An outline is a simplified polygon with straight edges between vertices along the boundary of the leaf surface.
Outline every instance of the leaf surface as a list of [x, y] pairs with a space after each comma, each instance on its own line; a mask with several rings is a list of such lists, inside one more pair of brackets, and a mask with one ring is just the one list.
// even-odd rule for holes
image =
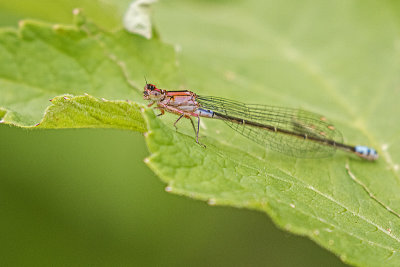
[[[76, 25], [51, 25], [33, 21], [21, 21], [19, 30], [2, 29], [0, 33], [0, 91], [1, 122], [23, 127], [34, 126], [42, 120], [45, 109], [51, 104], [50, 100], [57, 96], [88, 94], [109, 100], [141, 99], [141, 88], [144, 83], [144, 75], [165, 81], [176, 78], [176, 65], [174, 49], [156, 39], [147, 40], [139, 35], [133, 35], [121, 30], [112, 33], [102, 30], [82, 16], [80, 11], [76, 10], [75, 19]], [[106, 105], [102, 105], [104, 115], [109, 111]], [[52, 124], [47, 117], [46, 122], [41, 127]], [[58, 121], [57, 125], [64, 124]]]
[[15, 17], [15, 21], [19, 18], [35, 18], [57, 23], [70, 23], [72, 16], [72, 10], [76, 8], [80, 8], [84, 10], [87, 15], [100, 26], [109, 29], [122, 25], [121, 14], [123, 14], [131, 1], [129, 0], [110, 1], [92, 0], [58, 0], [54, 1], [42, 0], [33, 1], [27, 0], [21, 0], [17, 1], [0, 1], [0, 23], [8, 24], [10, 21], [10, 17]]
[[[179, 8], [173, 5], [162, 7], [165, 23], [160, 23], [161, 32], [183, 45], [181, 60], [186, 83], [180, 83], [173, 49], [156, 38], [149, 40], [122, 31], [106, 32], [76, 13], [76, 25], [51, 25], [29, 21], [21, 22], [19, 30], [3, 30], [0, 34], [0, 122], [29, 128], [41, 122], [38, 128], [99, 127], [129, 129], [142, 132], [147, 128], [146, 140], [151, 154], [146, 163], [168, 184], [167, 191], [207, 201], [212, 205], [226, 205], [260, 210], [269, 214], [278, 225], [288, 231], [309, 237], [336, 254], [345, 262], [366, 266], [399, 266], [400, 241], [400, 130], [398, 101], [400, 97], [399, 26], [398, 7], [387, 2], [357, 1], [344, 4], [309, 1], [301, 3], [237, 1], [229, 8], [218, 2], [212, 4], [179, 2]], [[139, 114], [139, 105], [126, 103], [125, 98], [140, 103], [143, 75], [163, 89], [191, 89], [200, 94], [216, 95], [246, 102], [305, 108], [326, 115], [342, 132], [347, 143], [370, 145], [378, 149], [381, 157], [377, 162], [367, 162], [341, 152], [331, 158], [310, 160], [286, 157], [259, 146], [231, 131], [220, 121], [202, 120], [200, 141], [208, 146], [206, 150], [195, 143], [190, 123], [181, 121], [177, 133], [172, 125], [176, 117], [172, 115], [156, 117], [152, 109], [146, 109], [143, 119]], [[195, 16], [195, 11], [204, 15]]]
[[140, 105], [125, 101], [108, 101], [104, 99], [97, 99], [89, 95], [81, 96], [74, 96], [66, 95], [57, 97], [51, 100], [52, 104], [46, 111], [43, 119], [41, 123], [36, 126], [39, 128], [52, 128], [56, 129], [67, 128], [114, 128], [145, 132], [146, 128], [140, 110]]
[[[219, 204], [260, 209], [268, 213], [278, 225], [289, 231], [307, 236], [336, 254], [345, 262], [363, 266], [399, 266], [400, 208], [400, 134], [399, 107], [400, 92], [399, 5], [389, 1], [318, 2], [268, 1], [238, 1], [229, 8], [221, 1], [210, 4], [176, 1], [175, 5], [165, 3], [158, 17], [161, 30], [172, 42], [180, 43], [183, 47], [181, 58], [186, 80], [185, 88], [194, 91], [198, 94], [220, 96], [244, 102], [303, 108], [321, 114], [332, 120], [343, 135], [346, 143], [373, 146], [381, 155], [377, 162], [364, 161], [339, 151], [333, 158], [314, 160], [286, 157], [259, 146], [231, 131], [221, 122], [203, 119], [200, 141], [208, 147], [204, 149], [195, 144], [189, 122], [183, 122], [179, 129], [191, 137], [186, 139], [178, 133], [167, 134], [164, 124], [150, 123], [147, 140], [151, 155], [147, 163], [168, 184], [167, 191], [209, 201], [210, 204]], [[193, 18], [193, 10], [203, 15]], [[164, 122], [169, 128], [173, 121]], [[189, 33], [200, 28], [195, 35]], [[157, 84], [163, 88], [169, 85]]]

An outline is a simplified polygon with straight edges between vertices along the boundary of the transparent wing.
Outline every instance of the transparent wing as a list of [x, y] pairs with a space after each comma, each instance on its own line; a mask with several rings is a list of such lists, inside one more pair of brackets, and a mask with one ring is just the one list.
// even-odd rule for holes
[[[333, 141], [337, 143], [342, 143], [342, 135], [326, 118], [320, 115], [300, 109], [284, 108], [264, 105], [246, 104], [239, 102], [218, 97], [202, 96], [198, 96], [197, 100], [201, 107], [221, 114], [275, 127], [292, 133], [294, 134], [288, 134], [277, 131], [271, 131], [264, 128], [252, 126], [251, 124], [242, 124], [236, 123], [232, 120], [224, 119], [224, 122], [233, 129], [241, 134], [257, 143], [264, 145], [271, 149], [291, 156], [307, 158], [325, 157], [332, 156], [335, 152], [337, 148], [333, 145], [329, 145], [329, 141]], [[312, 138], [304, 138], [305, 135], [327, 141], [328, 142], [320, 142], [312, 141]]]

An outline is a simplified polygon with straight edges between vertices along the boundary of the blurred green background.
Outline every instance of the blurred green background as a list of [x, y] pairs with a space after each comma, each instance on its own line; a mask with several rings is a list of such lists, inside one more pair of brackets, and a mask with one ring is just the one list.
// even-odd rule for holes
[[[116, 265], [209, 266], [343, 266], [339, 259], [307, 239], [294, 236], [277, 229], [266, 215], [258, 212], [222, 207], [210, 207], [205, 203], [169, 194], [164, 191], [165, 186], [146, 166], [142, 161], [148, 154], [143, 137], [137, 133], [113, 130], [67, 130], [31, 131], [0, 125], [1, 155], [0, 167], [2, 171], [0, 182], [1, 244], [0, 261], [3, 266], [40, 265], [79, 265], [112, 266]], [[121, 12], [127, 7], [129, 1], [121, 1], [117, 4], [107, 1], [109, 16], [104, 16], [96, 1], [17, 1], [13, 3], [2, 0], [0, 4], [0, 25], [16, 27], [19, 18], [36, 18], [50, 22], [67, 23], [71, 21], [71, 9], [83, 5], [87, 14], [105, 27], [111, 28], [119, 24]], [[185, 26], [185, 20], [190, 19], [180, 8], [190, 9], [191, 1], [179, 4], [163, 1], [155, 6], [156, 24], [163, 38], [171, 43], [179, 42], [182, 47], [195, 43], [196, 39], [190, 37], [190, 27]], [[212, 1], [203, 1], [202, 6], [212, 8]], [[173, 12], [174, 21], [168, 22]]]
[[126, 131], [108, 130], [66, 130], [32, 131], [0, 126], [1, 148], [0, 210], [1, 216], [1, 265], [13, 266], [30, 265], [116, 265], [209, 266], [301, 266], [342, 265], [338, 259], [306, 238], [297, 237], [278, 230], [266, 215], [258, 212], [224, 207], [211, 207], [204, 203], [164, 192], [164, 186], [142, 161], [148, 154], [142, 135]]

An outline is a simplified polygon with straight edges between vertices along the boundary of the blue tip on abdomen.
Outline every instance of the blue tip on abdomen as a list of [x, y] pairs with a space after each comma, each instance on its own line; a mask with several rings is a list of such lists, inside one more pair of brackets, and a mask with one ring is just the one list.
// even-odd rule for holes
[[378, 158], [378, 154], [375, 149], [369, 147], [363, 146], [355, 146], [355, 153], [359, 156], [366, 159], [371, 160], [375, 160]]

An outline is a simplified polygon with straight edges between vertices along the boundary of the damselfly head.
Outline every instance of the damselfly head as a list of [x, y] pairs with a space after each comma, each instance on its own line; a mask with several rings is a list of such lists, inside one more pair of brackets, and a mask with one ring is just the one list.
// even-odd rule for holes
[[156, 87], [155, 85], [147, 83], [144, 88], [143, 95], [144, 99], [147, 100], [151, 100], [155, 101], [159, 100], [162, 96], [161, 90]]
[[156, 89], [156, 86], [152, 84], [147, 83], [145, 87], [145, 89], [152, 90]]

